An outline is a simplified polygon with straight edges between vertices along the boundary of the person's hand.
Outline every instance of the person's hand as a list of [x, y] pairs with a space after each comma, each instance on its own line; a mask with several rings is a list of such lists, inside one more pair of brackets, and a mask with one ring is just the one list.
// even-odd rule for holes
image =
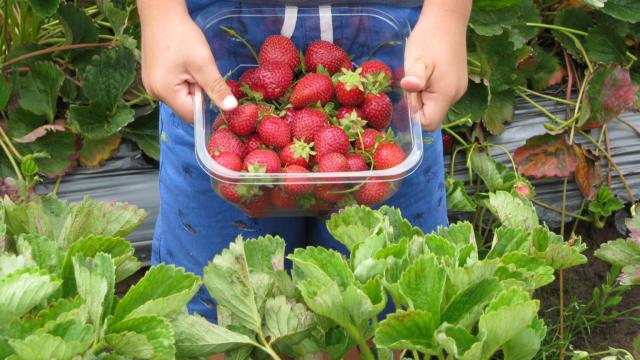
[[138, 5], [142, 28], [142, 81], [148, 93], [169, 106], [183, 119], [189, 123], [193, 122], [193, 105], [194, 86], [198, 85], [205, 91], [216, 105], [223, 110], [232, 110], [239, 104], [228, 88], [216, 65], [209, 46], [202, 32], [189, 16], [184, 1], [166, 0], [139, 0]]
[[420, 18], [408, 40], [405, 53], [405, 75], [401, 82], [401, 87], [406, 91], [412, 93], [412, 111], [420, 120], [424, 129], [430, 131], [436, 130], [445, 118], [449, 107], [453, 104], [465, 93], [468, 83], [466, 41], [466, 32], [471, 4], [471, 0], [462, 0], [452, 1], [426, 1]]

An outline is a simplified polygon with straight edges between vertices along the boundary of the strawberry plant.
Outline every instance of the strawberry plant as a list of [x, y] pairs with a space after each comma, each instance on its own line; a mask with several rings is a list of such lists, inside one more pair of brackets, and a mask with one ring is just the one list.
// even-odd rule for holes
[[640, 217], [636, 212], [636, 205], [631, 209], [632, 217], [626, 220], [626, 224], [629, 231], [629, 237], [626, 239], [620, 239], [608, 242], [602, 245], [595, 253], [597, 257], [609, 263], [622, 271], [619, 276], [620, 283], [624, 285], [640, 285]]
[[138, 46], [139, 30], [133, 9], [135, 2], [101, 0], [94, 4], [53, 1], [25, 1], [5, 0], [0, 9], [1, 28], [0, 41], [0, 112], [2, 120], [0, 135], [2, 151], [0, 155], [0, 177], [21, 179], [20, 164], [33, 154], [39, 154], [35, 160], [41, 173], [51, 177], [62, 175], [78, 164], [87, 167], [97, 167], [117, 149], [123, 138], [134, 141], [151, 157], [158, 158], [156, 122], [148, 117], [139, 117], [144, 114], [137, 107], [153, 104], [152, 100], [144, 91], [137, 75], [139, 55]]
[[[224, 352], [226, 356], [242, 359], [268, 356], [274, 359], [324, 353], [331, 359], [339, 359], [356, 345], [362, 359], [392, 358], [392, 351], [400, 351], [406, 357], [437, 356], [444, 358], [487, 359], [500, 350], [506, 358], [530, 359], [535, 356], [546, 333], [546, 326], [538, 316], [539, 301], [531, 297], [532, 291], [553, 282], [555, 271], [585, 263], [587, 259], [581, 253], [586, 247], [578, 241], [570, 245], [539, 222], [535, 211], [529, 200], [500, 191], [488, 196], [488, 206], [500, 221], [488, 253], [480, 253], [471, 223], [465, 221], [426, 235], [403, 218], [397, 209], [386, 207], [375, 210], [362, 206], [347, 207], [327, 220], [328, 231], [348, 250], [349, 256], [321, 247], [300, 248], [285, 257], [285, 241], [275, 235], [246, 240], [239, 237], [204, 269], [204, 284], [217, 302], [219, 325], [207, 324], [178, 331], [177, 337], [188, 337], [192, 342], [181, 355], [199, 357]], [[294, 263], [291, 271], [285, 270], [285, 258]], [[395, 310], [383, 316], [384, 308]]]

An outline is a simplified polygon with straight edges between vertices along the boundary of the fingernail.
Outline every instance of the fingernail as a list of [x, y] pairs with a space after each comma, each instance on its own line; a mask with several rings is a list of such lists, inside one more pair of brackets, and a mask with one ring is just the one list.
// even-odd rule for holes
[[406, 76], [405, 79], [413, 82], [419, 83], [420, 81], [417, 77], [413, 76]]
[[222, 110], [227, 111], [233, 110], [234, 109], [238, 106], [238, 102], [236, 98], [232, 95], [228, 95], [223, 99], [222, 106]]

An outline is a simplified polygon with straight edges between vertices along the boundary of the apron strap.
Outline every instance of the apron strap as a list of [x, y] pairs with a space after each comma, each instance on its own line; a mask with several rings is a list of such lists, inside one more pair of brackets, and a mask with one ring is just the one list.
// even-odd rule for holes
[[321, 34], [321, 39], [329, 42], [333, 42], [333, 29], [332, 14], [331, 5], [319, 5], [320, 28]]
[[286, 37], [291, 38], [295, 30], [297, 20], [298, 8], [297, 6], [286, 6], [285, 8], [284, 21], [281, 30], [281, 35]]

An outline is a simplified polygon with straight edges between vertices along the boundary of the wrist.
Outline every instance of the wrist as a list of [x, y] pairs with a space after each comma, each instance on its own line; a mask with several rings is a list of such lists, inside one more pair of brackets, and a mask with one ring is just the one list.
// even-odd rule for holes
[[165, 27], [168, 20], [190, 19], [190, 15], [189, 15], [185, 0], [137, 0], [137, 7], [142, 28], [155, 23], [165, 23]]
[[436, 24], [445, 28], [450, 32], [456, 33], [465, 36], [471, 12], [472, 4], [472, 0], [425, 0], [423, 8], [417, 25], [423, 24], [428, 22], [432, 24]]

